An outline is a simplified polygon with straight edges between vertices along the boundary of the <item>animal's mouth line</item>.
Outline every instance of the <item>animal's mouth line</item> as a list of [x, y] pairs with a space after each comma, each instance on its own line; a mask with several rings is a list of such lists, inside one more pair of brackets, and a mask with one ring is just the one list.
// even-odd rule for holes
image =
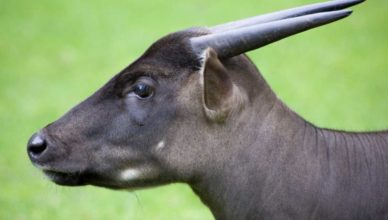
[[84, 185], [82, 181], [82, 180], [81, 176], [79, 172], [70, 172], [58, 171], [47, 169], [45, 170], [43, 170], [43, 171], [48, 178], [57, 184], [62, 185], [73, 186]]
[[71, 172], [59, 171], [47, 169], [43, 169], [45, 170], [41, 170], [46, 174], [49, 175], [55, 175], [70, 176], [76, 176], [80, 174], [75, 172], [73, 173]]

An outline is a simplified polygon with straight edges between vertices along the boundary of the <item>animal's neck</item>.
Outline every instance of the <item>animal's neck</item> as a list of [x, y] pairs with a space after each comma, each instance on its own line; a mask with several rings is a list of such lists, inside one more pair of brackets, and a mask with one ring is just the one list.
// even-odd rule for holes
[[[262, 218], [272, 219], [271, 215], [277, 212], [280, 219], [287, 217], [278, 209], [286, 207], [284, 213], [293, 212], [295, 207], [306, 207], [306, 213], [312, 204], [304, 203], [309, 200], [298, 200], [298, 197], [292, 195], [305, 194], [307, 199], [309, 195], [317, 195], [323, 192], [336, 192], [341, 182], [349, 178], [360, 183], [348, 192], [359, 192], [363, 189], [357, 187], [368, 183], [370, 175], [379, 177], [379, 173], [370, 173], [367, 162], [360, 165], [359, 161], [380, 160], [387, 156], [388, 142], [388, 132], [364, 133], [353, 133], [336, 131], [318, 128], [309, 123], [287, 108], [284, 104], [269, 93], [260, 98], [267, 100], [270, 105], [258, 107], [263, 100], [258, 100], [257, 107], [252, 109], [247, 115], [255, 115], [244, 120], [245, 128], [239, 127], [239, 132], [244, 134], [243, 141], [237, 138], [228, 141], [231, 154], [223, 152], [223, 163], [215, 163], [202, 173], [201, 177], [191, 184], [192, 188], [206, 205], [210, 208], [216, 219], [253, 219]], [[381, 151], [381, 156], [375, 155], [369, 159], [364, 150], [370, 147], [378, 147]], [[359, 172], [366, 172], [362, 177], [352, 176], [346, 176]], [[335, 173], [343, 173], [345, 177], [338, 177]], [[359, 195], [365, 199], [369, 198], [367, 194]], [[327, 197], [334, 196], [329, 193], [320, 197]], [[373, 184], [373, 190], [380, 189]], [[289, 185], [295, 187], [290, 189]], [[346, 197], [351, 195], [342, 195]]]
[[[230, 146], [222, 148], [229, 148], [228, 153], [222, 151], [223, 162], [218, 164], [214, 161], [210, 168], [203, 172], [191, 185], [193, 189], [205, 204], [210, 208], [216, 219], [254, 219], [258, 216], [261, 209], [259, 208], [263, 203], [263, 197], [262, 190], [266, 185], [266, 180], [275, 166], [279, 166], [284, 162], [280, 160], [276, 161], [276, 155], [282, 154], [282, 157], [286, 155], [292, 145], [303, 144], [303, 130], [308, 124], [302, 119], [292, 112], [270, 92], [262, 95], [251, 110], [246, 112], [247, 117], [239, 124], [235, 126], [239, 128], [239, 133], [244, 133], [243, 139], [235, 138], [224, 142]], [[262, 105], [262, 103], [267, 103], [267, 105]]]

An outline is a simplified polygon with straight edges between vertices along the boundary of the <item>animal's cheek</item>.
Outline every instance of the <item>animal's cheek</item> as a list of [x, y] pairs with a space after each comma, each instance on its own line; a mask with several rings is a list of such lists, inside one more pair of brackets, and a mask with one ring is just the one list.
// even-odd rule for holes
[[136, 109], [132, 109], [129, 113], [130, 120], [133, 124], [138, 126], [142, 126], [146, 125], [147, 122], [149, 117], [149, 112], [147, 111]]
[[123, 114], [126, 114], [128, 119], [130, 120], [132, 124], [139, 126], [144, 126], [147, 122], [148, 117], [149, 119], [150, 112], [154, 111], [155, 107], [153, 102], [150, 100], [140, 100], [136, 97], [129, 97], [124, 100], [124, 105]]

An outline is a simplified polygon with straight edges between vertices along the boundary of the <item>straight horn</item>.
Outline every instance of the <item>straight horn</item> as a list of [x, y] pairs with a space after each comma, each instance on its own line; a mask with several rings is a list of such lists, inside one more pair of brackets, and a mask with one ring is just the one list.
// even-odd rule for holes
[[323, 12], [335, 11], [344, 9], [358, 4], [366, 0], [335, 0], [333, 1], [325, 2], [321, 3], [317, 3], [285, 10], [257, 16], [249, 18], [231, 22], [219, 25], [209, 28], [213, 33], [216, 33], [234, 29], [260, 24], [290, 18], [306, 15]]
[[209, 47], [213, 48], [221, 59], [229, 58], [267, 45], [285, 38], [341, 19], [350, 15], [352, 11], [347, 9], [339, 10], [362, 2], [362, 0], [337, 0], [328, 2], [316, 4], [278, 12], [230, 23], [212, 28], [209, 34], [191, 38], [190, 42], [193, 49], [200, 56], [204, 50]]

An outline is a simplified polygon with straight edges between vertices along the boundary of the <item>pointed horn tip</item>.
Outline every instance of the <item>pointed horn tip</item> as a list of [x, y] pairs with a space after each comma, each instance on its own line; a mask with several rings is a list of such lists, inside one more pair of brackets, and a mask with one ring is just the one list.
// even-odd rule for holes
[[[335, 11], [329, 12], [327, 12], [315, 14], [316, 15], [322, 14], [326, 14], [329, 15], [330, 13], [330, 17], [333, 18], [336, 20], [350, 16], [353, 12], [352, 10], [348, 9], [344, 9], [342, 10]], [[336, 17], [338, 19], [335, 19]]]
[[353, 0], [349, 2], [352, 2], [353, 7], [355, 5], [357, 5], [366, 1], [367, 0]]
[[[347, 3], [351, 5], [349, 6], [353, 6], [361, 3], [367, 0], [341, 0], [344, 2], [348, 2]], [[342, 1], [340, 0], [334, 0], [331, 2]]]
[[335, 21], [343, 19], [349, 16], [353, 13], [353, 11], [349, 9], [343, 9], [345, 10], [341, 10], [330, 12], [323, 13], [321, 14], [325, 14], [329, 16], [327, 18], [332, 21]]
[[345, 10], [338, 11], [338, 12], [342, 12], [344, 18], [345, 17], [350, 16], [353, 12], [353, 11], [349, 9], [345, 9]]

